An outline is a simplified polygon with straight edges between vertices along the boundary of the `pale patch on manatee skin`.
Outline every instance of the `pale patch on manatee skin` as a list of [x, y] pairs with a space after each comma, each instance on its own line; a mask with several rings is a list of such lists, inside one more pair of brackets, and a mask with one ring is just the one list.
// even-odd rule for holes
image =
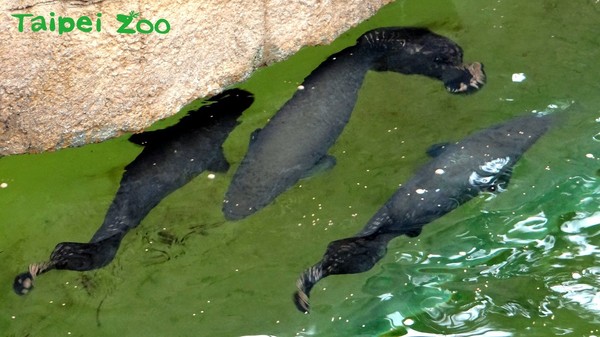
[[510, 161], [510, 157], [506, 157], [504, 158], [497, 158], [491, 161], [487, 162], [483, 165], [480, 166], [480, 169], [485, 172], [494, 173], [492, 174], [499, 173]]
[[479, 167], [481, 171], [488, 174], [484, 174], [482, 175], [475, 171], [470, 174], [469, 178], [469, 183], [473, 186], [487, 186], [491, 185], [495, 182], [498, 177], [497, 174], [501, 172], [510, 162], [510, 157], [506, 157], [504, 158], [497, 158], [485, 163]]

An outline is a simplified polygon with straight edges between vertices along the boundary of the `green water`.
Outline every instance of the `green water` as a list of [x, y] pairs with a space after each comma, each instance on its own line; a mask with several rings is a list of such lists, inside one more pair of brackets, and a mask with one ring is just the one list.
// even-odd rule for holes
[[[600, 336], [600, 108], [598, 72], [600, 68], [599, 0], [528, 0], [468, 1], [416, 0], [395, 2], [329, 46], [307, 48], [285, 62], [261, 70], [239, 86], [254, 93], [256, 100], [224, 146], [233, 169], [210, 180], [205, 173], [167, 198], [124, 240], [117, 258], [106, 268], [90, 272], [51, 272], [38, 278], [34, 292], [22, 298], [12, 292], [12, 279], [30, 263], [45, 260], [58, 241], [86, 242], [99, 226], [118, 186], [124, 168], [142, 149], [121, 138], [98, 144], [46, 154], [14, 156], [0, 159], [0, 202], [0, 336], [21, 336], [409, 336]], [[489, 82], [483, 90], [469, 97], [450, 96], [439, 82], [419, 77], [369, 72], [350, 122], [330, 152], [338, 159], [336, 168], [306, 180], [280, 196], [274, 204], [239, 222], [225, 222], [220, 211], [222, 196], [246, 149], [250, 133], [269, 119], [294, 91], [300, 81], [328, 55], [352, 43], [362, 33], [377, 26], [425, 26], [456, 41], [464, 48], [466, 61], [483, 61]], [[387, 256], [368, 273], [325, 278], [312, 290], [312, 314], [300, 314], [290, 300], [298, 273], [320, 259], [328, 242], [355, 234], [398, 186], [427, 160], [425, 150], [433, 143], [460, 139], [472, 131], [559, 102], [570, 102], [565, 123], [542, 138], [521, 160], [514, 171], [508, 191], [494, 198], [486, 194], [427, 226], [418, 238], [401, 237], [391, 242]], [[511, 82], [512, 73], [525, 73], [527, 79], [520, 83]], [[159, 124], [173, 123], [177, 118]]]

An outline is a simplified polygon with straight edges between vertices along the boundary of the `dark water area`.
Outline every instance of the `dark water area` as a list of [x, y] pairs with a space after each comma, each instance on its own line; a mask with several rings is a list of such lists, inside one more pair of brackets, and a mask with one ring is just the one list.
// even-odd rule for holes
[[[273, 336], [600, 336], [600, 104], [598, 75], [600, 38], [597, 32], [600, 3], [595, 0], [473, 1], [396, 1], [330, 45], [304, 49], [286, 61], [261, 69], [239, 87], [254, 93], [255, 100], [224, 144], [224, 153], [232, 168], [226, 173], [205, 172], [163, 200], [123, 241], [115, 260], [104, 268], [87, 272], [53, 271], [38, 277], [33, 292], [20, 298], [12, 290], [13, 279], [31, 263], [45, 260], [59, 241], [87, 242], [101, 224], [126, 167], [143, 149], [127, 141], [128, 135], [102, 143], [42, 154], [0, 158], [0, 334], [7, 336]], [[465, 62], [482, 61], [488, 80], [483, 90], [467, 97], [448, 94], [441, 83], [424, 77], [368, 72], [350, 121], [329, 153], [337, 158], [336, 167], [299, 182], [264, 209], [240, 221], [225, 221], [221, 211], [223, 196], [246, 151], [251, 133], [264, 125], [292, 95], [302, 81], [326, 57], [354, 43], [357, 37], [370, 29], [387, 26], [421, 26], [454, 40], [463, 48]], [[291, 301], [298, 275], [320, 259], [329, 242], [356, 234], [397, 188], [429, 160], [425, 152], [432, 144], [459, 140], [475, 131], [531, 112], [549, 110], [566, 117], [526, 152], [515, 167], [507, 191], [496, 195], [484, 194], [425, 226], [418, 238], [398, 237], [389, 244], [387, 255], [367, 273], [327, 277], [312, 290], [310, 314], [301, 314]], [[176, 123], [187, 111], [152, 126], [155, 130]], [[198, 108], [197, 102], [185, 110]]]

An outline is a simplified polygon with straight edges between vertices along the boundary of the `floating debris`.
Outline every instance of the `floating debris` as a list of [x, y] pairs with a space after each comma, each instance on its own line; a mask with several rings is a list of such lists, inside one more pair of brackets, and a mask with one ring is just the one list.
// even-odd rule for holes
[[525, 74], [523, 73], [513, 73], [512, 76], [512, 81], [515, 82], [523, 82], [526, 78]]

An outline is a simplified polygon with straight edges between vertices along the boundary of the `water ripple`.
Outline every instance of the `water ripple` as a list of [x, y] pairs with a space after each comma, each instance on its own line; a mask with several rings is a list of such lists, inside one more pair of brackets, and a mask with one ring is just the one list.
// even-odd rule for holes
[[[590, 216], [586, 216], [586, 214], [581, 212], [576, 214], [576, 219], [571, 221], [565, 222], [561, 227], [561, 231], [567, 234], [578, 234], [582, 232], [587, 229], [593, 228], [600, 225], [600, 212], [596, 212]], [[595, 228], [599, 230], [600, 228]]]

